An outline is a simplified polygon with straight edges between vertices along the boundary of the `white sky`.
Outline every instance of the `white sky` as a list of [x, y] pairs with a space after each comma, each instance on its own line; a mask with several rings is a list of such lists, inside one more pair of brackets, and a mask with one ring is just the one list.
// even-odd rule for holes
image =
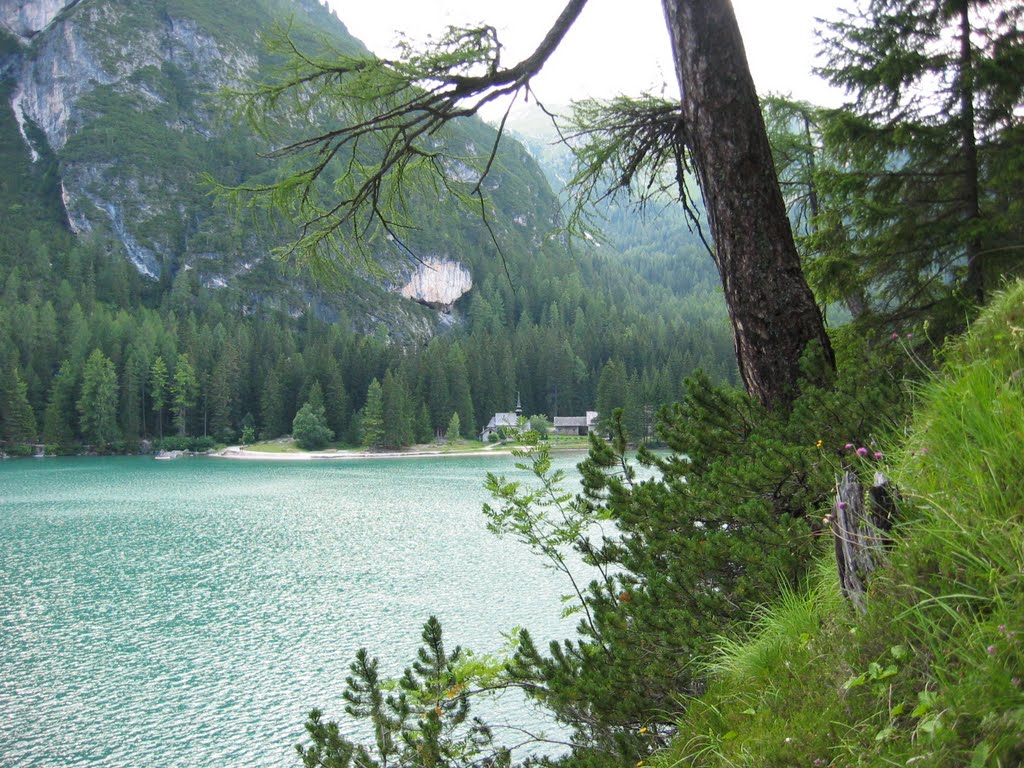
[[[590, 0], [579, 20], [532, 85], [541, 101], [560, 105], [574, 98], [607, 97], [623, 93], [636, 95], [645, 90], [660, 94], [665, 83], [669, 84], [665, 94], [676, 93], [670, 49], [660, 0]], [[398, 29], [414, 40], [422, 40], [450, 25], [462, 25], [485, 21], [495, 26], [505, 47], [503, 63], [512, 64], [532, 52], [563, 7], [563, 0], [326, 0], [353, 34], [379, 55], [392, 55]], [[733, 0], [755, 82], [759, 91], [786, 94], [818, 104], [838, 105], [843, 98], [810, 72], [815, 63], [814, 16], [834, 16], [837, 0]]]

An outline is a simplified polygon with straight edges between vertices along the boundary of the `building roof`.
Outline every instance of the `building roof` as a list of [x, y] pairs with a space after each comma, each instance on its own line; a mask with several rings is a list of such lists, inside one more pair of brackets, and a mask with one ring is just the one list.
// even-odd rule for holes
[[516, 413], [495, 413], [484, 429], [494, 429], [505, 426], [517, 426], [518, 422], [518, 417]]
[[581, 427], [588, 426], [588, 418], [585, 416], [557, 417], [553, 417], [553, 425], [556, 427]]

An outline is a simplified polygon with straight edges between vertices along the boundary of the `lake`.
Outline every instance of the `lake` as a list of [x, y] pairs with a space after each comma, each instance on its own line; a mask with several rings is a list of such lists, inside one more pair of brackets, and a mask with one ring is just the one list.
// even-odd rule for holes
[[[300, 766], [294, 747], [302, 738], [305, 714], [316, 705], [330, 718], [344, 718], [341, 695], [354, 652], [364, 646], [381, 658], [382, 671], [395, 675], [411, 663], [425, 618], [434, 613], [443, 621], [447, 646], [459, 643], [478, 652], [498, 652], [510, 628], [527, 626], [539, 644], [573, 635], [574, 620], [562, 620], [559, 596], [569, 591], [568, 583], [519, 543], [489, 535], [481, 510], [485, 472], [516, 474], [511, 456], [392, 460], [279, 462], [196, 458], [162, 462], [142, 457], [45, 459], [0, 462], [0, 764], [7, 766]], [[485, 713], [492, 720], [539, 727], [543, 716], [515, 695], [507, 694]], [[571, 468], [581, 455], [557, 456], [556, 465]]]

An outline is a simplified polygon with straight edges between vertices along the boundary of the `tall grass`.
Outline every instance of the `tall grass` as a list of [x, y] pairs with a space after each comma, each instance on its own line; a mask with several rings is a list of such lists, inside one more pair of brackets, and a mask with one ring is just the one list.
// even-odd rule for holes
[[818, 569], [803, 591], [786, 590], [777, 601], [758, 610], [747, 625], [719, 643], [707, 662], [711, 681], [704, 696], [687, 702], [675, 744], [651, 761], [659, 768], [681, 765], [708, 766], [1013, 766], [1024, 765], [1024, 300], [1024, 284], [1016, 284], [999, 297], [967, 335], [946, 350], [943, 371], [918, 391], [918, 405], [906, 437], [885, 451], [892, 464], [887, 469], [902, 491], [901, 516], [888, 566], [870, 581], [867, 616], [855, 616], [840, 597], [831, 555], [823, 553]]

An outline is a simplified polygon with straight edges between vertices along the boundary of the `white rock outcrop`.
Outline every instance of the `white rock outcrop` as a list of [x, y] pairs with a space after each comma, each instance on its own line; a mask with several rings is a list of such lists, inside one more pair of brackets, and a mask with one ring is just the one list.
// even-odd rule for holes
[[436, 257], [427, 257], [419, 265], [399, 292], [404, 297], [443, 311], [449, 311], [456, 301], [472, 288], [472, 276], [468, 268], [454, 260]]
[[23, 39], [28, 39], [48, 26], [66, 7], [76, 4], [79, 0], [0, 0], [0, 24], [17, 36]]

